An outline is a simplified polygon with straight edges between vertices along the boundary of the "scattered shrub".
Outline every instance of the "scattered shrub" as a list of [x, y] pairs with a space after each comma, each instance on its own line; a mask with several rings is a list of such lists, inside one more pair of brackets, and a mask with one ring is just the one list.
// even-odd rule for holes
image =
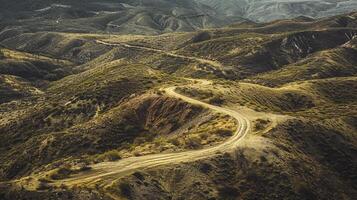
[[213, 97], [209, 99], [209, 103], [215, 105], [221, 105], [225, 102], [224, 101], [221, 97], [216, 96], [214, 97]]
[[134, 154], [134, 156], [139, 157], [137, 156], [141, 156], [141, 153], [137, 151], [135, 151]]
[[205, 133], [200, 134], [200, 138], [204, 140], [205, 140], [209, 137], [208, 133], [204, 132]]
[[202, 163], [199, 168], [200, 171], [206, 174], [207, 174], [212, 170], [212, 166], [208, 163]]
[[235, 199], [238, 195], [239, 197], [239, 190], [236, 188], [231, 186], [228, 186], [224, 187], [218, 189], [219, 194], [222, 198], [223, 199]]
[[112, 151], [105, 152], [105, 153], [98, 156], [97, 161], [101, 162], [103, 161], [107, 161], [111, 162], [116, 161], [121, 159], [121, 157], [117, 151], [114, 150]]
[[158, 90], [157, 89], [156, 94], [161, 96], [165, 93], [161, 90]]
[[201, 146], [201, 142], [200, 138], [199, 138], [196, 136], [192, 136], [186, 141], [186, 145], [188, 148], [195, 149], [199, 148]]
[[119, 184], [119, 186], [120, 194], [125, 197], [129, 198], [131, 196], [132, 192], [132, 190], [130, 184], [126, 182], [123, 182]]
[[254, 128], [256, 131], [263, 130], [270, 122], [270, 120], [268, 119], [257, 119], [255, 122]]
[[180, 142], [178, 138], [173, 138], [168, 141], [175, 146], [179, 146], [180, 144]]
[[134, 172], [133, 175], [134, 176], [140, 180], [143, 181], [145, 179], [144, 175], [140, 172]]
[[66, 166], [62, 167], [54, 171], [54, 172], [49, 175], [51, 179], [56, 180], [58, 180], [66, 178], [73, 172], [70, 168], [69, 166]]
[[216, 134], [222, 137], [228, 137], [233, 135], [233, 134], [232, 130], [226, 129], [220, 129], [216, 131]]
[[201, 32], [196, 35], [192, 38], [192, 42], [195, 43], [201, 42], [211, 39], [212, 36], [211, 35], [209, 32], [203, 31], [205, 32]]
[[89, 166], [88, 165], [83, 163], [83, 164], [80, 165], [77, 171], [81, 171], [80, 172], [91, 170], [92, 168], [93, 167]]
[[49, 186], [49, 183], [50, 181], [46, 179], [42, 178], [41, 178], [37, 181], [39, 181], [37, 186], [36, 189], [39, 190], [47, 190], [52, 188], [50, 184]]

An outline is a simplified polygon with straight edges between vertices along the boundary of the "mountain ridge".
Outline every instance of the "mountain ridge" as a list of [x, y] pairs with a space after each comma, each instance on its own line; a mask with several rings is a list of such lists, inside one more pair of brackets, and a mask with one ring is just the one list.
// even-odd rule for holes
[[151, 0], [147, 1], [133, 0], [107, 0], [99, 2], [94, 0], [78, 1], [59, 0], [45, 1], [38, 0], [32, 1], [17, 1], [1, 0], [2, 7], [0, 16], [1, 28], [32, 32], [37, 31], [53, 31], [72, 32], [130, 34], [134, 34], [154, 35], [172, 32], [181, 32], [194, 31], [202, 29], [224, 27], [235, 23], [248, 22], [267, 22], [275, 20], [295, 18], [301, 16], [317, 18], [346, 13], [357, 9], [357, 2], [342, 0], [336, 3], [326, 0], [314, 0], [268, 1], [232, 0], [225, 1], [209, 0], [182, 1], [164, 0]]
[[[108, 0], [98, 6], [94, 0], [72, 2], [59, 0], [30, 5], [31, 1], [13, 1], [24, 7], [20, 13], [0, 13], [18, 18], [0, 22], [0, 135], [0, 200], [22, 199], [45, 200], [107, 200], [128, 199], [133, 200], [158, 199], [187, 200], [225, 199], [285, 199], [289, 200], [334, 199], [353, 200], [357, 193], [357, 122], [357, 12], [316, 19], [302, 16], [290, 19], [280, 19], [262, 23], [244, 20], [221, 27], [205, 27], [210, 19], [193, 3], [181, 5], [187, 1], [174, 0], [120, 1]], [[182, 25], [189, 23], [190, 30], [171, 29], [176, 22]], [[118, 25], [117, 32], [108, 31], [108, 25]], [[217, 11], [206, 6], [202, 6], [208, 13]], [[152, 9], [150, 2], [164, 6]], [[188, 13], [191, 18], [181, 16]]]

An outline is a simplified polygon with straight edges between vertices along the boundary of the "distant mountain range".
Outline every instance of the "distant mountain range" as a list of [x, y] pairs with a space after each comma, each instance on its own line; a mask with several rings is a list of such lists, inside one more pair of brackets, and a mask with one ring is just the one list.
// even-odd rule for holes
[[208, 5], [219, 13], [224, 15], [228, 17], [235, 16], [240, 16], [254, 21], [258, 21], [263, 22], [280, 19], [294, 18], [303, 15], [311, 17], [322, 17], [340, 14], [348, 12], [357, 9], [357, 0], [196, 0], [197, 2]]
[[45, 31], [84, 32], [96, 32], [128, 34], [144, 34], [149, 35], [173, 32], [182, 32], [208, 28], [221, 27], [237, 22], [247, 21], [264, 22], [278, 19], [293, 18], [303, 15], [311, 17], [321, 17], [345, 13], [353, 10], [357, 8], [357, 1], [353, 0], [241, 0], [124, 0], [105, 0], [101, 1], [93, 0], [80, 0], [76, 1], [64, 0], [0, 0], [1, 5], [0, 10], [0, 29], [8, 28], [15, 29], [22, 32]]
[[114, 32], [124, 34], [155, 34], [179, 31], [193, 31], [198, 29], [215, 27], [227, 25], [239, 19], [221, 15], [208, 6], [189, 0], [182, 0], [178, 1], [170, 0], [106, 0], [102, 1], [84, 0], [75, 1], [63, 0], [56, 1], [52, 0], [48, 1], [39, 0], [29, 1], [20, 1], [0, 0], [3, 6], [0, 9], [0, 24], [3, 26], [21, 27], [23, 29], [33, 31], [54, 31], [77, 32], [103, 32], [107, 33]]
[[[134, 200], [171, 199], [212, 200], [245, 199], [286, 200], [335, 199], [352, 200], [357, 193], [357, 12], [318, 19], [299, 17], [263, 23], [248, 21], [233, 24], [227, 27], [180, 33], [176, 32], [158, 35], [137, 35], [103, 34], [99, 32], [140, 33], [147, 34], [186, 30], [224, 24], [230, 21], [211, 16], [225, 16], [211, 8], [187, 1], [128, 1], [124, 2], [74, 1], [46, 2], [42, 4], [31, 4], [26, 1], [18, 2], [19, 9], [0, 13], [10, 17], [1, 22], [0, 43], [0, 200], [83, 200], [104, 200], [127, 199]], [[99, 33], [68, 33], [76, 30]], [[203, 17], [192, 17], [200, 12]]]

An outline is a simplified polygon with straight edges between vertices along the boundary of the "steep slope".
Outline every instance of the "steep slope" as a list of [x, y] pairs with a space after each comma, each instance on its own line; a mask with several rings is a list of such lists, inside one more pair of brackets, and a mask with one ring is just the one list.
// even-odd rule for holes
[[230, 74], [231, 78], [240, 78], [277, 69], [296, 62], [320, 51], [337, 47], [346, 43], [352, 39], [356, 34], [355, 29], [342, 29], [338, 30], [330, 29], [332, 30], [314, 31], [308, 31], [296, 32], [278, 35], [247, 33], [241, 33], [234, 36], [226, 37], [220, 37], [213, 39], [187, 45], [177, 51], [186, 55], [193, 55], [209, 59], [216, 60], [223, 64], [226, 68], [231, 70]]
[[70, 74], [72, 69], [70, 68], [74, 65], [70, 62], [65, 60], [56, 59], [43, 56], [37, 54], [33, 54], [0, 48], [0, 53], [3, 55], [0, 59], [0, 74], [12, 75], [21, 77], [30, 80], [46, 80], [51, 81], [60, 79]]
[[290, 64], [279, 70], [259, 75], [252, 78], [250, 80], [264, 84], [273, 86], [295, 81], [309, 80], [334, 77], [355, 76], [357, 72], [357, 68], [356, 67], [357, 61], [355, 58], [356, 53], [357, 53], [355, 48], [341, 47], [337, 48], [320, 52], [313, 55], [296, 63]]
[[[84, 176], [86, 181], [90, 180], [86, 175], [97, 174], [101, 169], [108, 174], [110, 184], [99, 191], [95, 189], [103, 186], [97, 183], [92, 189], [75, 187], [66, 188], [65, 186], [50, 191], [46, 190], [40, 191], [29, 191], [13, 188], [12, 191], [3, 186], [8, 193], [3, 193], [6, 200], [16, 197], [25, 197], [31, 195], [36, 199], [44, 198], [40, 195], [44, 192], [48, 195], [47, 199], [59, 192], [65, 195], [69, 193], [75, 196], [86, 194], [94, 199], [101, 198], [115, 199], [119, 198], [130, 199], [149, 199], [153, 198], [168, 199], [179, 199], [183, 198], [196, 199], [207, 199], [212, 198], [223, 199], [246, 198], [250, 199], [263, 198], [274, 199], [278, 198], [291, 199], [333, 199], [340, 198], [351, 199], [357, 191], [354, 187], [355, 179], [355, 167], [356, 137], [354, 133], [356, 128], [353, 117], [336, 116], [332, 119], [327, 119], [325, 115], [324, 120], [312, 119], [307, 116], [303, 118], [290, 118], [281, 122], [276, 126], [264, 126], [259, 130], [252, 133], [244, 139], [236, 150], [228, 153], [218, 154], [211, 158], [194, 162], [171, 165], [136, 171], [119, 179], [109, 172], [105, 171], [105, 166], [115, 166], [116, 162], [99, 164], [93, 171], [82, 172], [76, 177]], [[354, 79], [347, 80], [337, 79], [338, 80], [315, 81], [307, 84], [313, 84], [313, 88], [324, 88], [324, 84], [338, 85], [326, 91], [312, 92], [317, 97], [324, 96], [332, 101], [336, 100], [332, 96], [328, 95], [339, 91], [345, 85], [344, 81], [356, 83]], [[353, 92], [349, 98], [342, 98], [348, 103], [354, 103], [355, 97]], [[219, 91], [220, 83], [210, 88]], [[80, 179], [68, 179], [69, 182], [73, 181], [79, 183]], [[263, 113], [253, 114], [259, 119]], [[254, 95], [264, 97], [265, 94], [259, 93]], [[230, 88], [236, 88], [230, 84]], [[121, 169], [116, 166], [115, 170]], [[249, 116], [248, 112], [244, 112]]]
[[4, 161], [1, 165], [1, 173], [2, 179], [10, 179], [46, 169], [53, 169], [59, 166], [65, 166], [74, 162], [89, 163], [107, 161], [115, 158], [136, 156], [165, 151], [181, 151], [185, 149], [198, 149], [219, 143], [227, 137], [231, 136], [235, 121], [226, 116], [210, 112], [200, 107], [187, 104], [175, 99], [165, 97], [156, 89], [161, 85], [176, 79], [144, 65], [123, 63], [117, 61], [113, 61], [95, 67], [81, 73], [75, 74], [49, 84], [48, 88], [43, 91], [40, 99], [32, 99], [20, 98], [23, 101], [0, 104], [0, 129], [4, 134], [4, 140], [0, 144], [1, 150], [0, 158]]
[[[178, 199], [353, 199], [356, 195], [356, 143], [357, 90], [356, 69], [356, 12], [317, 20], [307, 17], [303, 17], [260, 24], [248, 21], [223, 28], [184, 33], [169, 33], [157, 36], [137, 35], [121, 35], [90, 33], [40, 32], [11, 27], [4, 28], [0, 34], [2, 47], [0, 54], [0, 161], [0, 199], [10, 200], [15, 199], [92, 199]], [[45, 8], [38, 17], [55, 20], [58, 14], [67, 20], [86, 20], [93, 17], [85, 13], [67, 12], [69, 1], [60, 1], [60, 5], [53, 1], [40, 1], [23, 14], [24, 19], [35, 9]], [[133, 9], [149, 6], [152, 1], [138, 5], [138, 1], [121, 1], [120, 6], [136, 5]], [[155, 5], [180, 5], [186, 1], [155, 1]], [[73, 30], [89, 31], [76, 24]], [[38, 29], [47, 30], [46, 26], [38, 25]], [[20, 1], [26, 5], [32, 1]], [[91, 0], [86, 6], [93, 6]]]
[[13, 100], [20, 99], [27, 97], [35, 96], [43, 94], [43, 92], [37, 88], [35, 87], [25, 80], [21, 78], [15, 76], [7, 75], [0, 75], [0, 96], [1, 94], [0, 104], [7, 102], [9, 102]]
[[32, 54], [19, 51], [10, 50], [5, 48], [0, 48], [0, 91], [1, 95], [0, 104], [25, 98], [39, 97], [44, 93], [41, 90], [47, 86], [49, 82], [58, 80], [72, 73], [73, 69], [73, 64], [69, 61], [51, 58], [36, 54]]

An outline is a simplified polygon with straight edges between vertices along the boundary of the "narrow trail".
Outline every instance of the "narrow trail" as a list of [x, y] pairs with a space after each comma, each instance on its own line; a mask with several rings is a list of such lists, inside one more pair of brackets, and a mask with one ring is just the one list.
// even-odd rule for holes
[[200, 63], [211, 65], [217, 69], [223, 70], [223, 68], [224, 68], [222, 64], [216, 61], [200, 58], [190, 56], [186, 56], [165, 51], [164, 50], [156, 49], [148, 47], [131, 45], [124, 43], [111, 43], [100, 40], [96, 40], [97, 43], [109, 46], [116, 46], [130, 48], [139, 49], [148, 51], [155, 52], [168, 55], [173, 57], [192, 60], [199, 62]]
[[[172, 153], [164, 153], [149, 155], [138, 157], [131, 157], [115, 162], [105, 162], [93, 165], [91, 171], [83, 172], [67, 179], [60, 180], [54, 184], [59, 185], [64, 184], [69, 186], [86, 184], [87, 185], [97, 184], [101, 186], [106, 186], [111, 184], [111, 183], [119, 178], [132, 173], [138, 170], [149, 169], [159, 166], [176, 164], [188, 162], [192, 162], [197, 160], [210, 158], [218, 154], [218, 153], [227, 152], [234, 149], [239, 143], [242, 138], [250, 131], [251, 127], [249, 120], [236, 111], [230, 109], [212, 105], [191, 98], [175, 92], [176, 87], [170, 87], [162, 89], [166, 92], [166, 94], [172, 97], [181, 99], [189, 103], [199, 105], [204, 107], [230, 116], [236, 119], [238, 123], [237, 128], [232, 137], [220, 144], [216, 146], [198, 150], [190, 150], [182, 152]], [[198, 80], [202, 84], [210, 84], [210, 81]]]

